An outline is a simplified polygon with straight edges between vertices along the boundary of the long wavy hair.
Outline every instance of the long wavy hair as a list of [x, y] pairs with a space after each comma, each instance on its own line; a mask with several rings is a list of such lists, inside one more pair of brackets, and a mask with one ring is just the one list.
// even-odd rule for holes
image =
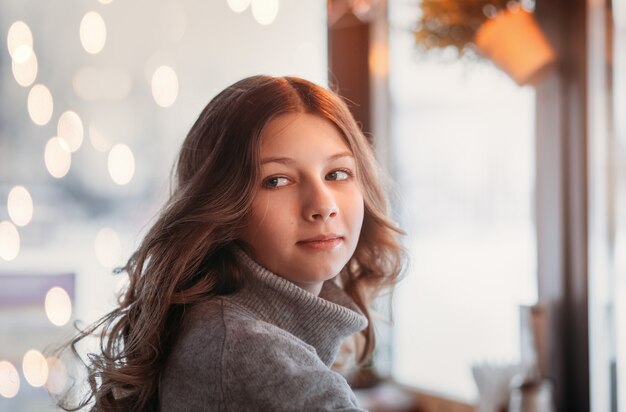
[[233, 255], [233, 245], [246, 248], [239, 239], [246, 224], [253, 199], [260, 184], [260, 141], [264, 125], [281, 114], [304, 112], [317, 115], [333, 123], [352, 151], [357, 162], [356, 173], [363, 192], [365, 211], [361, 234], [355, 252], [338, 277], [338, 283], [355, 302], [371, 323], [362, 333], [357, 355], [360, 364], [368, 361], [375, 347], [374, 332], [369, 304], [379, 292], [395, 284], [403, 267], [404, 251], [397, 238], [401, 231], [390, 219], [386, 192], [383, 188], [386, 181], [374, 157], [372, 148], [341, 98], [331, 91], [303, 79], [292, 77], [252, 76], [232, 84], [210, 101], [188, 133], [178, 156], [170, 197], [159, 213], [158, 217], [122, 270], [129, 274], [129, 284], [118, 300], [118, 307], [79, 333], [68, 345], [78, 357], [77, 343], [88, 336], [96, 336], [100, 342], [100, 353], [90, 354], [86, 363], [88, 388], [83, 397], [72, 406], [68, 405], [69, 391], [59, 405], [67, 410], [77, 410], [88, 406], [97, 411], [141, 411], [157, 409], [159, 378], [175, 341], [186, 309], [213, 296], [235, 293], [245, 280], [245, 272]]

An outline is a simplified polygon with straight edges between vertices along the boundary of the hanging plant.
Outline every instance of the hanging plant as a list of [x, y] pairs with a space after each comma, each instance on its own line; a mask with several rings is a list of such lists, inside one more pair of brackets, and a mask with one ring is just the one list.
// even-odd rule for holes
[[455, 49], [458, 57], [485, 58], [490, 59], [520, 85], [535, 83], [539, 81], [556, 60], [556, 55], [530, 11], [523, 7], [520, 1], [514, 0], [421, 0], [421, 15], [414, 31], [415, 40], [418, 46], [428, 52], [450, 48]]
[[422, 0], [420, 4], [421, 14], [414, 31], [415, 40], [418, 46], [428, 51], [453, 47], [457, 52], [459, 56], [470, 55], [475, 56], [475, 47], [474, 38], [477, 31], [489, 18], [493, 18], [498, 12], [506, 9], [508, 4], [513, 7], [520, 4], [516, 1], [504, 0]]

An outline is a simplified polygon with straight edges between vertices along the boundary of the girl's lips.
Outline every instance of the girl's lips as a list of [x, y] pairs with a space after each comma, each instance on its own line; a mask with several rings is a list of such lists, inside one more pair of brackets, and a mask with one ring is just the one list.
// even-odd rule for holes
[[332, 238], [325, 240], [305, 241], [301, 241], [296, 244], [309, 248], [321, 250], [327, 250], [332, 249], [338, 246], [343, 240], [340, 236], [336, 238]]

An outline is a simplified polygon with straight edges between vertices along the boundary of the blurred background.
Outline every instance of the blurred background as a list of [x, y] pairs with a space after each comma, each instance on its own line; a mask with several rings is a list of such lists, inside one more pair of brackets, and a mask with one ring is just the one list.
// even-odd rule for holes
[[[51, 356], [54, 345], [71, 336], [75, 320], [83, 326], [111, 310], [128, 277], [112, 270], [127, 261], [168, 196], [171, 167], [186, 133], [206, 103], [227, 85], [252, 74], [296, 75], [334, 89], [344, 96], [396, 185], [392, 189], [394, 217], [408, 234], [403, 238], [411, 262], [392, 299], [381, 298], [377, 354], [367, 369], [348, 377], [362, 404], [371, 410], [479, 411], [522, 410], [519, 398], [543, 411], [626, 411], [626, 221], [626, 163], [624, 147], [626, 140], [626, 0], [332, 0], [134, 0], [3, 0], [0, 4], [0, 246], [0, 411], [56, 411], [51, 398], [72, 383], [67, 376], [79, 373], [71, 359]], [[98, 349], [92, 339], [78, 348], [82, 355]]]

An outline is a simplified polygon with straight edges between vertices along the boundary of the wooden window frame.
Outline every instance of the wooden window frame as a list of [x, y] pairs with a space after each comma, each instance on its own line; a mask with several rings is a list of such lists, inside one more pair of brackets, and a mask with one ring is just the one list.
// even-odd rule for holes
[[555, 398], [558, 410], [577, 412], [590, 411], [589, 377], [588, 256], [588, 162], [587, 53], [587, 2], [582, 0], [539, 0], [536, 5], [535, 15], [559, 56], [557, 68], [536, 87], [536, 219], [538, 258], [538, 299], [548, 304], [552, 312], [551, 321], [548, 327], [548, 357], [547, 374], [555, 382]]

